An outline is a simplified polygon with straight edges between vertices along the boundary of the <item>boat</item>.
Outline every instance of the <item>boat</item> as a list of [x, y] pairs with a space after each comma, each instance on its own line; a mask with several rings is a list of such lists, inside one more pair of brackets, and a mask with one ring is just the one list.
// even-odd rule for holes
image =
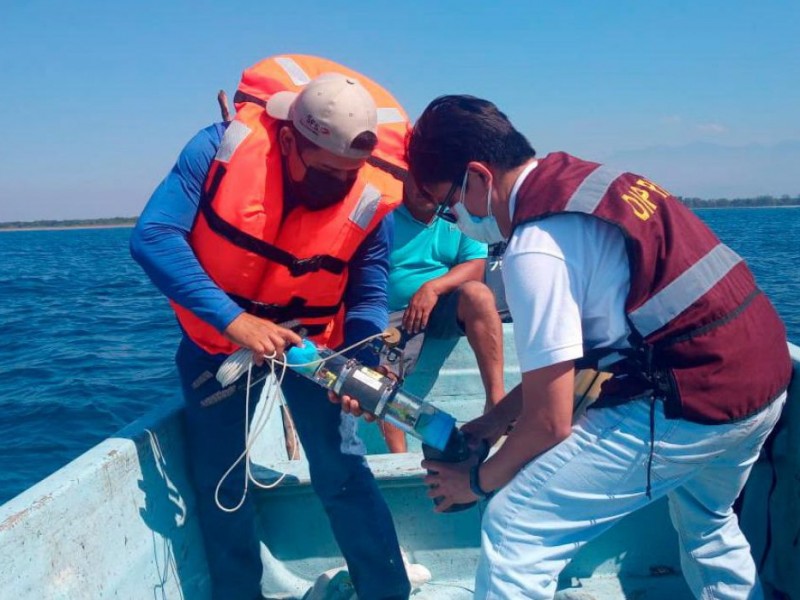
[[[180, 399], [176, 396], [0, 507], [0, 595], [3, 599], [26, 600], [179, 599], [204, 600], [210, 597], [209, 580], [192, 491], [185, 466]], [[344, 580], [334, 574], [344, 566], [320, 503], [310, 487], [307, 463], [301, 458], [290, 461], [280, 411], [276, 410], [268, 418], [252, 454], [254, 478], [272, 489], [250, 489], [258, 508], [258, 525], [265, 568], [262, 584], [266, 599], [339, 598], [342, 588], [321, 587], [319, 582]], [[432, 577], [413, 593], [416, 600], [454, 600], [471, 598], [478, 555], [481, 506], [451, 514], [437, 514], [425, 492], [419, 444], [412, 440], [407, 454], [388, 454], [375, 425], [362, 424], [362, 437], [369, 451], [368, 461], [393, 512], [401, 545], [411, 563], [424, 566]], [[628, 517], [582, 549], [561, 574], [557, 599], [564, 600], [673, 600], [692, 597], [680, 571], [677, 540], [668, 518], [666, 502], [661, 500]], [[754, 468], [738, 508], [741, 525], [750, 542], [762, 579], [774, 598], [800, 598], [800, 510], [800, 348], [789, 343], [795, 375], [779, 431]], [[421, 359], [418, 376], [430, 389], [427, 399], [464, 422], [481, 412], [484, 396], [474, 357], [465, 340], [460, 340], [445, 361]], [[509, 390], [519, 379], [510, 325], [505, 325], [506, 385]]]

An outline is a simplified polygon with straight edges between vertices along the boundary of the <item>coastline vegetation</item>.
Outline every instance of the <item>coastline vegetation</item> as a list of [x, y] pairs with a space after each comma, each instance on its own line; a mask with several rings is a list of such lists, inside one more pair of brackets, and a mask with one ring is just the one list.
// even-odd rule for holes
[[137, 219], [136, 217], [116, 217], [112, 218], [81, 219], [65, 220], [46, 220], [26, 221], [0, 222], [0, 230], [44, 229], [86, 228], [115, 227], [135, 226]]
[[[0, 222], [0, 230], [53, 229], [107, 227], [133, 227], [136, 223], [138, 217], [116, 217], [110, 218], [59, 220], [47, 220]], [[752, 198], [726, 198], [704, 199], [693, 197], [678, 197], [689, 208], [730, 208], [753, 207], [779, 207], [800, 206], [800, 195], [794, 196], [784, 195], [777, 197], [765, 195]]]
[[730, 199], [726, 198], [710, 199], [703, 199], [691, 197], [680, 197], [679, 199], [687, 206], [694, 208], [726, 208], [749, 207], [777, 207], [800, 206], [800, 195], [792, 197], [788, 195], [783, 195], [779, 197], [775, 197], [767, 195], [751, 198], [740, 198]]

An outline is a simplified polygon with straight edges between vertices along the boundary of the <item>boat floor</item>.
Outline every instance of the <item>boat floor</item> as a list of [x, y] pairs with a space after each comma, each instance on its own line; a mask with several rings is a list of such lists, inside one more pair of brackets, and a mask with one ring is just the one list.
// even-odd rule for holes
[[[411, 563], [421, 564], [431, 572], [432, 580], [413, 593], [412, 600], [465, 600], [473, 598], [474, 578], [477, 568], [481, 511], [477, 508], [448, 515], [435, 515], [429, 502], [422, 492], [420, 456], [411, 453], [398, 455], [374, 455], [367, 458], [394, 513], [401, 545], [407, 552]], [[592, 574], [586, 577], [576, 576], [576, 569], [567, 569], [559, 584], [558, 600], [676, 600], [692, 597], [675, 559], [677, 543], [668, 541], [672, 530], [666, 518], [666, 506], [657, 505], [628, 520], [628, 526], [606, 534], [603, 553], [584, 552], [576, 562], [580, 574]], [[308, 464], [302, 461], [288, 461], [272, 465], [272, 469], [254, 465], [254, 474], [261, 483], [274, 483], [279, 474], [285, 475], [279, 488], [258, 496], [263, 499], [269, 498], [269, 508], [262, 512], [263, 537], [268, 543], [263, 557], [268, 581], [266, 589], [283, 589], [287, 592], [266, 596], [275, 600], [307, 600], [304, 595], [320, 574], [343, 566], [337, 547], [325, 530], [326, 518], [316, 499], [311, 497]], [[312, 600], [351, 600], [348, 596], [332, 591], [314, 596]], [[298, 536], [296, 525], [301, 521], [309, 535]], [[632, 536], [641, 531], [649, 532], [646, 540], [640, 537], [633, 544]]]
[[[651, 577], [636, 577], [596, 576], [589, 578], [561, 582], [554, 600], [678, 600], [692, 596], [682, 576], [674, 573], [667, 575], [655, 575]], [[434, 579], [420, 588], [412, 592], [411, 600], [473, 600], [474, 580], [466, 577], [462, 579], [440, 580]], [[321, 600], [351, 600], [341, 595], [337, 590], [315, 597]], [[268, 600], [303, 600], [303, 597], [281, 595], [264, 597]]]

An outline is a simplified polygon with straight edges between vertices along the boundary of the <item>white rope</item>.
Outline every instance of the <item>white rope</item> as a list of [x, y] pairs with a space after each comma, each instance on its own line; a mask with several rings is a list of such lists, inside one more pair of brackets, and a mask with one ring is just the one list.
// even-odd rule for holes
[[[250, 456], [253, 446], [266, 425], [275, 403], [276, 398], [280, 398], [280, 405], [286, 408], [287, 414], [291, 414], [282, 397], [278, 395], [286, 370], [285, 363], [280, 371], [280, 375], [273, 377], [266, 382], [264, 394], [266, 404], [255, 423], [248, 425], [248, 419], [250, 408], [250, 397], [251, 389], [255, 383], [251, 383], [252, 369], [252, 353], [247, 369], [247, 375], [248, 379], [245, 397], [245, 415], [244, 450], [223, 475], [216, 486], [215, 493], [215, 503], [220, 510], [229, 513], [235, 512], [244, 504], [250, 482], [262, 489], [270, 489], [279, 485], [287, 474], [283, 473], [276, 481], [270, 484], [261, 484], [252, 476]], [[232, 507], [224, 506], [219, 497], [219, 491], [223, 483], [231, 473], [244, 459], [245, 463], [245, 477], [242, 495], [238, 503]], [[270, 364], [273, 373], [275, 373], [275, 365], [278, 361], [271, 357]], [[290, 460], [294, 460], [298, 458], [296, 445]]]
[[[279, 393], [287, 368], [305, 367], [319, 365], [386, 334], [382, 332], [366, 338], [341, 350], [324, 357], [305, 363], [290, 363], [276, 359], [276, 351], [263, 357], [270, 363], [270, 373], [252, 382], [253, 352], [245, 348], [241, 348], [226, 359], [217, 371], [216, 378], [223, 387], [233, 384], [246, 372], [247, 378], [245, 401], [245, 415], [244, 450], [223, 475], [216, 486], [214, 496], [217, 507], [225, 513], [234, 513], [244, 504], [250, 482], [262, 489], [271, 489], [278, 486], [287, 475], [283, 472], [277, 480], [269, 484], [262, 484], [255, 479], [251, 472], [250, 455], [252, 449], [267, 423]], [[245, 477], [242, 495], [238, 503], [233, 507], [225, 507], [219, 499], [219, 491], [223, 483], [243, 459], [245, 463]], [[250, 388], [273, 375], [265, 384], [264, 396], [266, 404], [257, 421], [249, 427]], [[285, 409], [294, 432], [294, 424], [290, 410], [281, 394], [279, 403]], [[299, 457], [296, 443], [290, 460], [295, 460]], [[280, 375], [275, 376], [276, 366], [280, 366]]]
[[239, 379], [249, 368], [252, 363], [253, 352], [246, 348], [240, 348], [226, 359], [219, 368], [216, 375], [216, 378], [222, 387], [226, 387]]

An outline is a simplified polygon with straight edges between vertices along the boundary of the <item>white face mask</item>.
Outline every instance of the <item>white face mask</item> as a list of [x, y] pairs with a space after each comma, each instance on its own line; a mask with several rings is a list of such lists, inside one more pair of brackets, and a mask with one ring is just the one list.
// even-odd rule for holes
[[489, 185], [487, 196], [487, 216], [483, 217], [473, 216], [467, 209], [464, 204], [464, 199], [469, 169], [467, 169], [462, 184], [458, 202], [454, 204], [452, 208], [457, 218], [456, 225], [465, 235], [476, 240], [489, 244], [494, 244], [505, 241], [505, 238], [501, 232], [495, 217], [492, 215], [491, 206], [491, 195], [492, 187]]

